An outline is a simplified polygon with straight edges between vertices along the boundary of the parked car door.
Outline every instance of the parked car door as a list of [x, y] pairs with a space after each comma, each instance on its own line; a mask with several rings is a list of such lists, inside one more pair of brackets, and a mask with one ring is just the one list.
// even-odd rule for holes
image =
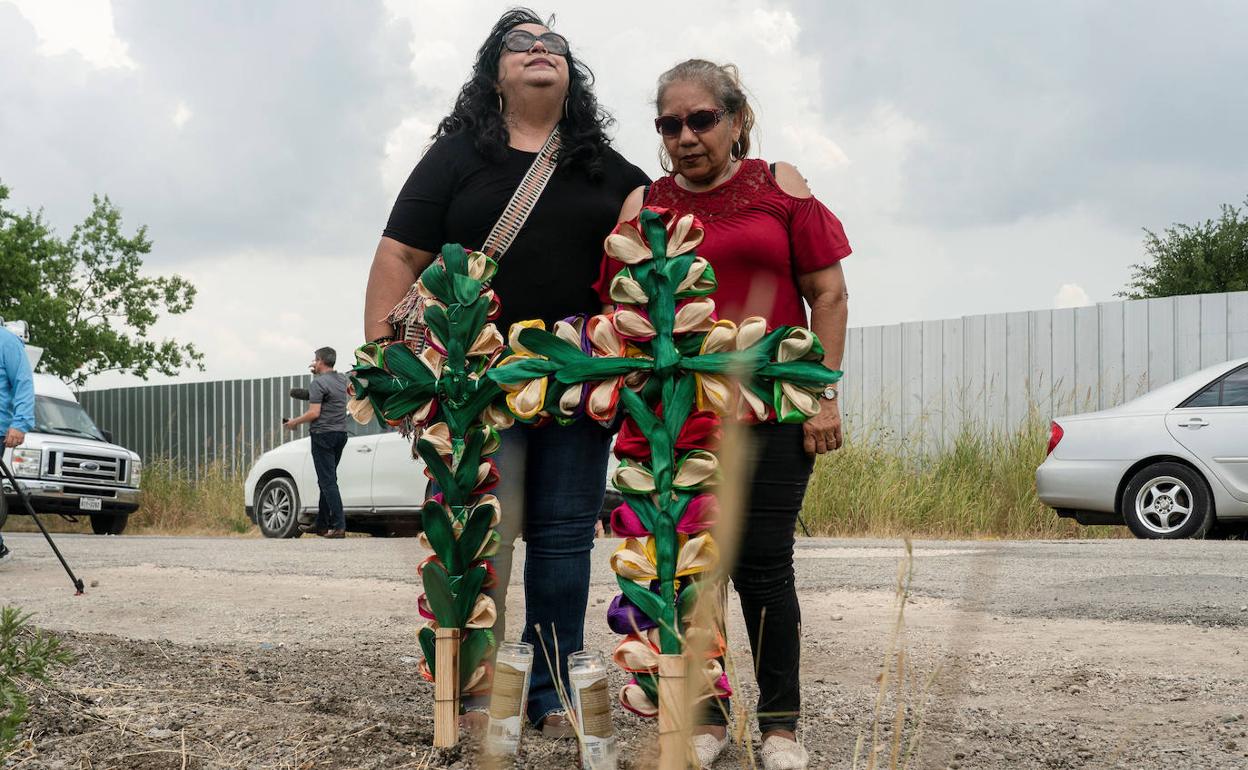
[[1174, 438], [1190, 451], [1199, 457], [1235, 498], [1248, 502], [1248, 365], [1235, 370], [1210, 385], [1167, 416], [1167, 427]]
[[[349, 437], [337, 469], [339, 490], [342, 498], [344, 508], [368, 509], [372, 507], [370, 488], [374, 458], [376, 452], [377, 434], [367, 436]], [[304, 487], [310, 494], [301, 491], [304, 497], [303, 506], [315, 509], [319, 503], [319, 489], [309, 447], [309, 453], [304, 464]]]
[[412, 458], [410, 442], [395, 431], [391, 431], [378, 436], [376, 456], [372, 472], [372, 490], [374, 506], [379, 509], [415, 509], [420, 507], [424, 501], [427, 482], [424, 472], [424, 462]]
[[342, 496], [344, 508], [356, 508], [369, 509], [373, 506], [370, 486], [379, 435], [375, 435], [349, 437], [338, 468], [339, 488]]

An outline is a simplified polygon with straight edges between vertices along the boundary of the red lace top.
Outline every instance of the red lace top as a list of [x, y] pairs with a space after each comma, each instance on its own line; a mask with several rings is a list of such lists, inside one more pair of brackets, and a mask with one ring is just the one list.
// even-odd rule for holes
[[[829, 267], [852, 252], [840, 221], [818, 199], [793, 197], [782, 190], [764, 160], [747, 158], [729, 181], [707, 192], [691, 192], [680, 187], [670, 175], [653, 183], [646, 204], [695, 214], [703, 223], [706, 238], [696, 251], [711, 263], [718, 281], [718, 290], [713, 294], [719, 317], [739, 322], [748, 316], [763, 315], [772, 327], [781, 325], [808, 326], [806, 310], [796, 282], [796, 276]], [[595, 287], [605, 304], [611, 304], [607, 291], [621, 264], [604, 257], [602, 274]]]

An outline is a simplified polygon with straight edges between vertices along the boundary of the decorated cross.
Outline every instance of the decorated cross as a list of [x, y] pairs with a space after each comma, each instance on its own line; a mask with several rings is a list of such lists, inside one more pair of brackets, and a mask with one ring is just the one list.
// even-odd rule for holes
[[415, 446], [439, 492], [424, 502], [422, 543], [434, 552], [418, 568], [424, 590], [418, 600], [418, 610], [428, 621], [417, 635], [424, 654], [420, 673], [435, 684], [435, 746], [453, 746], [457, 739], [457, 714], [460, 695], [489, 692], [492, 680], [491, 654], [497, 645], [493, 628], [497, 615], [493, 599], [485, 593], [498, 580], [488, 559], [497, 551], [499, 536], [495, 529], [502, 514], [498, 499], [490, 493], [500, 478], [491, 456], [499, 447], [499, 432], [514, 422], [501, 403], [501, 390], [486, 374], [505, 351], [503, 340], [491, 319], [498, 315], [498, 302], [488, 283], [498, 266], [489, 258], [450, 243], [421, 275], [415, 288], [424, 305], [423, 318], [428, 333], [412, 347], [404, 342], [365, 345], [356, 351], [357, 363], [352, 372], [353, 416], [364, 423], [374, 416], [416, 437]]
[[[727, 696], [729, 687], [716, 659], [724, 652], [719, 629], [695, 629], [691, 610], [719, 556], [710, 531], [717, 509], [709, 489], [719, 481], [717, 449], [722, 416], [752, 421], [800, 422], [819, 411], [819, 393], [841, 375], [822, 366], [823, 351], [815, 335], [803, 327], [768, 329], [764, 318], [748, 318], [740, 324], [714, 318], [715, 272], [696, 252], [704, 233], [695, 217], [648, 207], [633, 221], [620, 224], [606, 241], [606, 253], [624, 266], [610, 284], [613, 312], [558, 321], [548, 332], [541, 321], [522, 322], [512, 327], [507, 351], [493, 323], [498, 304], [487, 283], [497, 266], [485, 256], [448, 244], [416, 286], [426, 303], [427, 347], [418, 355], [405, 343], [360, 348], [352, 380], [355, 396], [388, 423], [425, 428], [415, 447], [442, 491], [424, 506], [425, 539], [435, 553], [420, 566], [424, 589], [419, 608], [431, 620], [419, 633], [427, 664], [423, 671], [438, 687], [435, 745], [454, 744], [453, 695], [489, 689], [494, 605], [482, 592], [495, 580], [486, 560], [497, 547], [498, 500], [488, 494], [498, 477], [489, 457], [512, 418], [524, 421], [592, 419], [612, 424], [623, 406], [624, 417], [615, 450], [622, 461], [612, 480], [626, 502], [612, 514], [612, 529], [626, 539], [610, 560], [622, 593], [612, 604], [608, 621], [624, 637], [613, 658], [635, 677], [621, 693], [623, 706], [647, 716], [669, 712], [686, 707], [686, 693], [665, 689], [659, 677], [683, 677], [682, 652], [696, 633], [704, 633], [706, 696]], [[667, 742], [661, 750], [666, 761], [683, 760], [683, 751]], [[497, 397], [506, 391], [505, 411]]]
[[[716, 275], [707, 260], [695, 254], [704, 232], [696, 217], [647, 207], [635, 221], [621, 223], [606, 241], [606, 254], [623, 265], [609, 285], [614, 311], [587, 319], [562, 320], [548, 333], [537, 322], [512, 329], [510, 355], [488, 374], [508, 392], [507, 404], [518, 419], [533, 420], [544, 414], [565, 420], [584, 415], [603, 422], [613, 421], [621, 404], [626, 414], [614, 451], [622, 461], [612, 480], [626, 502], [612, 514], [612, 530], [626, 538], [610, 560], [622, 593], [613, 601], [607, 620], [624, 637], [613, 658], [634, 677], [621, 693], [622, 705], [644, 716], [685, 708], [688, 692], [661, 699], [660, 672], [677, 674], [686, 667], [677, 661], [695, 632], [705, 634], [699, 648], [708, 660], [697, 668], [706, 684], [692, 698], [729, 695], [728, 681], [716, 659], [723, 655], [723, 639], [718, 630], [693, 628], [693, 606], [705, 583], [698, 580], [716, 566], [719, 554], [709, 530], [715, 519], [715, 501], [707, 492], [720, 478], [716, 450], [723, 415], [751, 422], [801, 422], [819, 411], [819, 394], [842, 375], [823, 366], [823, 349], [812, 331], [799, 327], [782, 327], [769, 331], [764, 318], [752, 317], [739, 324], [715, 318]], [[669, 742], [660, 750], [669, 762], [684, 756]], [[667, 731], [660, 713], [660, 733]]]

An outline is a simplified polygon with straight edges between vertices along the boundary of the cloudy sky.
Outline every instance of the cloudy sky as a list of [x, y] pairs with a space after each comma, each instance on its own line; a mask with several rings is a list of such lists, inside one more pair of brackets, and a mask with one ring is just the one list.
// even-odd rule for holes
[[[1248, 105], [1241, 80], [1248, 69], [1248, 6], [1238, 0], [1114, 3], [1085, 0], [1001, 3], [990, 0], [900, 4], [814, 0], [722, 2], [679, 19], [671, 4], [641, 0], [626, 5], [537, 4], [597, 74], [599, 99], [617, 116], [616, 147], [651, 174], [659, 173], [650, 102], [655, 76], [670, 63], [693, 56], [738, 63], [759, 111], [762, 157], [798, 163], [817, 194], [842, 218], [856, 252], [846, 263], [854, 326], [1112, 300], [1141, 256], [1141, 230], [1214, 217], [1221, 202], [1240, 203], [1248, 193]], [[196, 341], [207, 355], [207, 371], [187, 378], [244, 377], [299, 372], [319, 344], [350, 351], [359, 341], [365, 273], [394, 196], [468, 72], [472, 54], [506, 3], [471, 0], [192, 2], [144, 0], [0, 0], [0, 176], [19, 207], [39, 208], [63, 234], [87, 214], [92, 193], [110, 194], [131, 227], [146, 224], [155, 243], [150, 271], [185, 275], [201, 290], [193, 313], [160, 324], [159, 333]], [[106, 376], [90, 385], [122, 385], [133, 378]]]

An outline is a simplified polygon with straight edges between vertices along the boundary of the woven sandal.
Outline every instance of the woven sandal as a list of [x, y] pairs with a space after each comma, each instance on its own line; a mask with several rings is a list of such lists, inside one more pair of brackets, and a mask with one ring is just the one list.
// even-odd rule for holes
[[727, 733], [722, 739], [710, 734], [699, 734], [692, 737], [692, 743], [696, 757], [699, 763], [699, 770], [709, 770], [718, 757], [730, 742]]
[[764, 770], [806, 770], [809, 762], [809, 757], [805, 749], [795, 741], [779, 736], [771, 736], [763, 741], [760, 753]]

